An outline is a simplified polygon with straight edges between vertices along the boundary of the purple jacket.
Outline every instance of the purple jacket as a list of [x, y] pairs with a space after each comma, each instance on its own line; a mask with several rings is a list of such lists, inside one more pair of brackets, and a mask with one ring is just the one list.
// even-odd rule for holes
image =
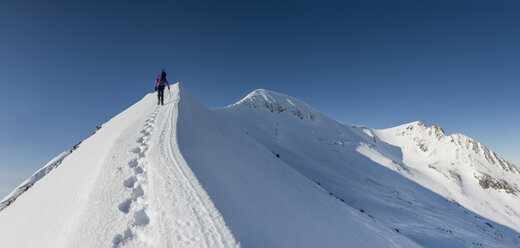
[[[155, 87], [158, 87], [159, 86], [159, 82], [160, 78], [161, 75], [159, 75], [156, 79], [155, 83]], [[169, 89], [170, 86], [167, 80], [166, 83]]]

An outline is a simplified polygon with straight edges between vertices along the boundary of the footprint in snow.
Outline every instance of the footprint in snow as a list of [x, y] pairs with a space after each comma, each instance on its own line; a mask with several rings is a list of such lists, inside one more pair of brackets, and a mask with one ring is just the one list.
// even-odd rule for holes
[[[135, 201], [140, 197], [144, 195], [144, 192], [141, 186], [139, 185], [132, 190], [131, 198], [126, 199], [126, 200], [118, 205], [118, 209], [122, 212], [126, 214], [128, 214], [130, 210], [133, 201]], [[130, 188], [132, 188], [135, 184], [137, 180], [135, 177], [132, 177], [126, 180], [125, 181], [125, 187]]]
[[131, 168], [134, 168], [138, 166], [138, 160], [134, 158], [134, 160], [133, 158], [130, 162], [129, 160], [128, 166]]
[[139, 166], [138, 166], [134, 168], [134, 173], [137, 175], [143, 173], [143, 169]]
[[132, 200], [133, 199], [128, 199], [123, 202], [119, 204], [118, 209], [122, 212], [126, 214], [129, 212], [131, 206]]
[[141, 151], [142, 151], [140, 147], [135, 147], [137, 148], [134, 148], [130, 151], [137, 154], [141, 153]]
[[[137, 154], [137, 158], [132, 159], [128, 162], [128, 166], [133, 169], [135, 175], [142, 174], [144, 171], [140, 164], [144, 163], [145, 153], [148, 149], [148, 145], [149, 137], [153, 128], [155, 120], [154, 121], [156, 113], [151, 118], [145, 121], [144, 129], [139, 132], [144, 135], [137, 139], [137, 143], [141, 145], [130, 150], [131, 153]], [[136, 176], [132, 176], [123, 181], [123, 185], [127, 188], [132, 189], [131, 197], [127, 199], [118, 205], [118, 209], [125, 214], [129, 214], [133, 202], [138, 200], [140, 197], [144, 196], [144, 189], [138, 184], [139, 180]], [[132, 232], [130, 228], [127, 228], [124, 233], [115, 235], [113, 239], [113, 248], [124, 246], [129, 240], [133, 239], [134, 234]], [[138, 226], [142, 227], [149, 224], [150, 219], [143, 208], [133, 214], [134, 218], [134, 226]]]
[[128, 188], [133, 188], [136, 182], [137, 182], [137, 178], [134, 176], [133, 176], [129, 178], [124, 181], [124, 186]]
[[141, 186], [140, 185], [135, 188], [134, 189], [131, 196], [134, 201], [138, 198], [144, 195], [144, 192]]
[[131, 230], [128, 228], [125, 230], [123, 235], [119, 234], [116, 235], [113, 240], [113, 247], [116, 248], [120, 247], [123, 245], [132, 238], [133, 238], [133, 234]]
[[137, 139], [137, 143], [142, 144], [146, 144], [146, 142], [144, 138], [145, 137], [141, 137]]
[[134, 148], [130, 151], [133, 153], [138, 155], [138, 158], [142, 158], [145, 157], [145, 152], [149, 149], [145, 146], [141, 146], [139, 147]]
[[134, 214], [135, 222], [134, 224], [137, 226], [145, 226], [149, 224], [150, 220], [148, 216], [144, 210], [143, 208], [142, 210], [138, 211]]

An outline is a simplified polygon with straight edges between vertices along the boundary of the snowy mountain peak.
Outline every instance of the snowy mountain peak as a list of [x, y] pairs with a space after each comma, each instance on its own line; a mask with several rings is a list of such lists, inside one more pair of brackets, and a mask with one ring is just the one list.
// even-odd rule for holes
[[286, 112], [290, 113], [298, 118], [302, 120], [314, 121], [319, 116], [319, 112], [299, 99], [283, 94], [273, 91], [262, 89], [258, 89], [248, 94], [245, 98], [230, 106], [245, 106], [249, 108], [266, 109], [274, 113], [279, 113]]
[[420, 122], [414, 122], [396, 127], [382, 130], [373, 130], [379, 139], [400, 148], [403, 154], [403, 162], [415, 171], [412, 178], [440, 194], [465, 204], [472, 210], [479, 213], [486, 213], [485, 216], [489, 217], [493, 216], [502, 223], [507, 223], [519, 229], [517, 222], [511, 219], [520, 217], [520, 212], [508, 206], [517, 204], [517, 197], [520, 193], [520, 170], [516, 166], [500, 157], [481, 143], [465, 135], [459, 133], [446, 135], [440, 126], [434, 125], [429, 127]]
[[386, 130], [391, 131], [396, 135], [399, 136], [407, 137], [414, 141], [420, 150], [425, 153], [430, 153], [433, 155], [437, 154], [436, 147], [446, 147], [460, 154], [461, 154], [462, 150], [464, 154], [469, 154], [475, 157], [479, 157], [486, 161], [490, 164], [498, 167], [507, 172], [515, 174], [520, 174], [518, 167], [502, 158], [482, 144], [474, 139], [463, 134], [458, 133], [447, 135], [441, 127], [435, 124], [435, 125], [429, 127], [421, 122], [417, 121], [388, 129]]
[[[264, 90], [256, 90], [239, 102], [226, 108], [211, 109], [216, 113], [240, 125], [248, 136], [252, 137], [271, 151], [275, 157], [307, 176], [332, 197], [356, 207], [369, 217], [396, 227], [400, 234], [410, 232], [410, 237], [426, 247], [443, 247], [500, 246], [496, 241], [508, 235], [496, 228], [497, 224], [486, 221], [479, 223], [483, 216], [520, 231], [517, 188], [518, 174], [508, 173], [486, 162], [485, 158], [450, 141], [453, 135], [447, 135], [439, 125], [428, 126], [418, 121], [383, 130], [375, 130], [364, 127], [359, 128], [341, 123], [317, 111], [310, 108], [320, 114], [317, 121], [300, 121], [284, 111], [276, 111], [276, 106], [287, 107], [286, 99], [294, 99], [278, 93]], [[466, 237], [453, 226], [465, 226], [461, 230], [475, 229], [480, 237], [491, 237], [490, 242], [475, 241], [475, 236]], [[409, 184], [410, 180], [445, 198], [441, 200]], [[409, 180], [394, 179], [390, 170]], [[451, 245], [444, 243], [447, 239], [464, 241]], [[440, 243], [434, 244], [430, 238], [438, 239]], [[393, 209], [402, 214], [392, 215]], [[415, 215], [419, 221], [412, 220]], [[430, 219], [425, 216], [435, 216]], [[376, 212], [379, 208], [384, 210]]]
[[461, 149], [463, 149], [474, 152], [484, 158], [490, 164], [498, 167], [507, 172], [515, 174], [520, 174], [520, 169], [509, 161], [507, 161], [481, 143], [472, 138], [460, 133], [456, 133], [449, 136], [451, 142], [457, 145]]
[[401, 132], [401, 135], [413, 135], [426, 137], [425, 136], [435, 137], [438, 141], [439, 140], [445, 137], [446, 135], [444, 131], [441, 127], [436, 124], [432, 126], [428, 127], [424, 123], [419, 121], [415, 121], [407, 124], [401, 125], [390, 129], [395, 129], [397, 133]]

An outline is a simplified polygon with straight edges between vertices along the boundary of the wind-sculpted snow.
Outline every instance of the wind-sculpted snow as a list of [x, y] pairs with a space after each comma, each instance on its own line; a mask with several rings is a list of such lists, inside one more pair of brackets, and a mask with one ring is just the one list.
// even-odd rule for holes
[[0, 213], [0, 247], [159, 247], [235, 247], [237, 244], [224, 222], [220, 214], [183, 160], [176, 147], [175, 129], [178, 95], [178, 88], [174, 85], [170, 99], [168, 93], [165, 106], [155, 106], [155, 95], [150, 94], [134, 105], [109, 121], [96, 134], [87, 139], [55, 169], [47, 175]]
[[155, 105], [155, 95], [149, 95], [105, 124], [97, 134], [87, 139], [55, 169], [0, 213], [0, 246], [7, 247], [238, 247], [418, 247], [415, 243], [391, 229], [377, 223], [336, 199], [330, 198], [329, 193], [284, 163], [233, 123], [218, 117], [176, 84], [167, 98], [164, 106]]
[[68, 150], [62, 153], [50, 161], [39, 170], [35, 173], [29, 178], [21, 184], [12, 192], [3, 199], [0, 203], [0, 211], [1, 211], [10, 205], [21, 195], [25, 192], [29, 190], [33, 185], [48, 174], [54, 169], [58, 167], [62, 162], [72, 151]]
[[[415, 243], [388, 227], [383, 226], [332, 196], [321, 187], [278, 158], [268, 149], [260, 144], [243, 130], [242, 126], [212, 112], [192, 97], [185, 91], [181, 90], [179, 106], [178, 132], [179, 146], [181, 153], [223, 216], [237, 240], [245, 247], [418, 247]], [[301, 121], [299, 117], [289, 112], [281, 112]], [[266, 108], [261, 108], [270, 114], [277, 114]]]
[[[234, 121], [249, 135], [278, 156], [280, 160], [289, 165], [330, 194], [330, 198], [357, 209], [362, 214], [426, 247], [520, 247], [520, 237], [518, 233], [517, 209], [520, 201], [512, 194], [507, 194], [507, 186], [496, 179], [508, 178], [509, 186], [516, 184], [514, 168], [504, 161], [491, 164], [484, 163], [488, 152], [495, 161], [501, 161], [498, 156], [478, 143], [479, 153], [474, 153], [472, 142], [461, 138], [459, 147], [450, 147], [441, 142], [452, 143], [450, 139], [458, 135], [446, 136], [439, 126], [429, 128], [418, 122], [392, 129], [385, 131], [347, 125], [336, 121], [308, 106], [304, 108], [320, 117], [311, 122], [302, 120], [289, 113], [272, 111], [268, 108], [257, 108], [243, 107], [243, 100], [236, 104], [212, 110], [223, 118]], [[469, 168], [479, 168], [481, 172], [492, 173], [493, 179], [483, 178], [489, 189], [484, 190], [475, 176], [482, 175], [461, 169], [463, 165]], [[468, 151], [457, 156], [454, 165], [439, 163], [439, 159], [456, 153], [457, 149]], [[285, 102], [284, 97], [294, 102], [294, 98], [263, 90], [261, 95], [276, 95], [276, 102]], [[250, 97], [253, 93], [245, 99], [251, 102], [269, 101], [269, 98]], [[410, 155], [416, 153], [426, 158], [410, 161]], [[499, 177], [501, 173], [497, 171], [503, 169], [509, 176]], [[412, 128], [416, 133], [408, 135]], [[494, 187], [499, 191], [490, 191]]]
[[156, 106], [156, 94], [150, 94], [106, 123], [96, 134], [83, 141], [73, 153], [60, 155], [43, 168], [45, 176], [35, 183], [0, 213], [0, 247], [304, 247], [520, 247], [518, 229], [518, 169], [476, 141], [461, 135], [446, 135], [440, 127], [427, 127], [419, 123], [408, 124], [388, 130], [377, 130], [340, 123], [295, 98], [267, 90], [256, 90], [236, 104], [224, 108], [208, 109], [176, 83], [165, 97], [165, 106]]

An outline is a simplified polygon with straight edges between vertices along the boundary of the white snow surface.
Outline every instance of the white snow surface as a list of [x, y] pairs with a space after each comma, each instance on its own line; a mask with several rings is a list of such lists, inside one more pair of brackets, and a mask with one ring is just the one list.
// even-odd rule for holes
[[14, 202], [17, 198], [19, 196], [29, 189], [37, 182], [50, 172], [52, 170], [59, 166], [61, 163], [72, 151], [68, 150], [61, 153], [61, 154], [54, 158], [36, 172], [29, 178], [17, 187], [8, 195], [0, 202], [0, 211], [2, 210]]
[[165, 106], [156, 106], [156, 95], [149, 94], [137, 103], [109, 121], [94, 135], [82, 142], [80, 146], [62, 161], [61, 165], [45, 176], [0, 213], [0, 247], [236, 247], [237, 243], [218, 211], [179, 153], [176, 141], [177, 137], [176, 126], [179, 97], [179, 87], [172, 87], [171, 97]]
[[[217, 114], [240, 125], [246, 133], [277, 155], [281, 161], [289, 165], [328, 192], [332, 198], [357, 209], [380, 225], [388, 227], [424, 247], [520, 247], [519, 218], [520, 201], [518, 192], [520, 181], [517, 167], [502, 159], [479, 143], [465, 136], [457, 134], [439, 139], [441, 130], [438, 126], [427, 128], [418, 122], [384, 130], [377, 130], [340, 123], [293, 97], [267, 90], [256, 90], [234, 105], [212, 110]], [[417, 133], [403, 135], [401, 131], [410, 125], [417, 125], [425, 129]], [[483, 188], [475, 177], [483, 173], [491, 176], [482, 182], [484, 186], [493, 184], [499, 189]], [[499, 187], [504, 181], [516, 192], [508, 193]], [[421, 142], [428, 144], [429, 153], [419, 152]]]
[[[446, 135], [442, 129], [436, 125], [429, 127], [420, 122], [414, 122], [393, 128], [382, 130], [372, 130], [378, 139], [398, 147], [402, 152], [403, 162], [411, 169], [410, 173], [401, 173], [405, 176], [447, 198], [455, 201], [472, 211], [497, 222], [508, 226], [520, 232], [520, 170], [513, 164], [503, 159], [480, 143], [462, 134], [456, 134]], [[494, 188], [492, 184], [496, 184]]]
[[469, 137], [458, 134], [446, 136], [439, 127], [426, 127], [418, 122], [384, 130], [377, 130], [340, 123], [293, 97], [266, 90], [256, 90], [237, 103], [224, 108], [208, 109], [179, 85], [175, 83], [163, 106], [156, 106], [156, 94], [148, 94], [143, 99], [109, 121], [95, 134], [82, 142], [76, 150], [62, 154], [50, 162], [2, 201], [0, 216], [0, 247], [520, 247], [518, 185], [520, 172], [517, 168]]
[[97, 133], [84, 141], [53, 170], [37, 182], [0, 213], [0, 246], [7, 247], [266, 247], [419, 247], [415, 242], [361, 214], [355, 209], [333, 198], [319, 186], [273, 155], [271, 151], [246, 134], [238, 125], [223, 118], [204, 106], [177, 84], [172, 87], [171, 98], [167, 97], [165, 106], [155, 106], [156, 96], [151, 94], [103, 125]]

